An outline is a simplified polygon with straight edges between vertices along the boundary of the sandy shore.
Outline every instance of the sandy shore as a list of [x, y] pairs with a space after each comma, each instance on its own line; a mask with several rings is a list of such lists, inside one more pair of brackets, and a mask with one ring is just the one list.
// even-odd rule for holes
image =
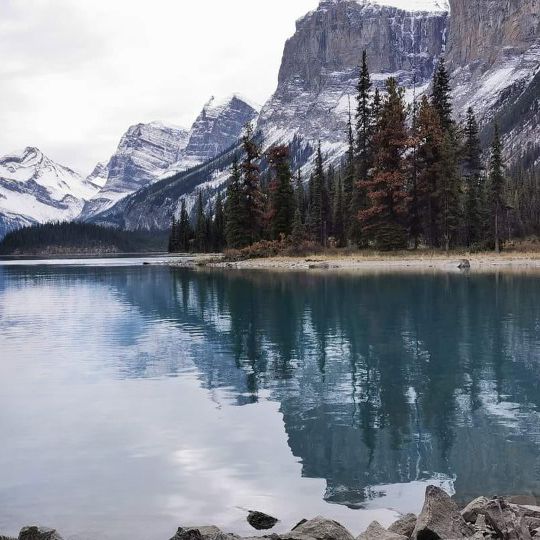
[[445, 271], [482, 271], [505, 270], [515, 271], [519, 270], [534, 271], [540, 271], [540, 253], [507, 253], [499, 255], [491, 254], [479, 254], [469, 255], [463, 254], [446, 256], [442, 254], [420, 254], [414, 255], [365, 255], [361, 254], [347, 255], [321, 255], [302, 257], [279, 257], [252, 259], [232, 262], [216, 260], [216, 257], [196, 256], [182, 262], [172, 262], [173, 265], [184, 266], [202, 266], [215, 268], [271, 270], [282, 271], [384, 271], [430, 271], [434, 270]]

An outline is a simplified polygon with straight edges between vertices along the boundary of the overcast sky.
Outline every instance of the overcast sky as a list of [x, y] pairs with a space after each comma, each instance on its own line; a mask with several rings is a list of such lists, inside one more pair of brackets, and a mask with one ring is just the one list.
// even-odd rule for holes
[[[121, 136], [130, 124], [156, 120], [188, 127], [211, 95], [224, 96], [237, 92], [262, 105], [275, 89], [284, 42], [294, 31], [295, 20], [318, 5], [317, 0], [0, 0], [0, 155], [28, 146], [36, 146], [55, 160], [87, 175], [97, 162], [107, 160], [114, 151]], [[390, 0], [402, 4], [419, 0]]]

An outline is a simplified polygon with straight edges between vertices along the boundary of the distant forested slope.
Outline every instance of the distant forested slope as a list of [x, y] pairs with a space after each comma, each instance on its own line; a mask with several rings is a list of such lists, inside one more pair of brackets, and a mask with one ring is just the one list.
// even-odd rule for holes
[[19, 229], [8, 234], [0, 243], [0, 254], [46, 254], [58, 254], [81, 253], [91, 254], [140, 252], [149, 251], [165, 251], [167, 247], [167, 238], [165, 234], [152, 232], [129, 232], [117, 229], [87, 223], [73, 222], [55, 222], [35, 225]]

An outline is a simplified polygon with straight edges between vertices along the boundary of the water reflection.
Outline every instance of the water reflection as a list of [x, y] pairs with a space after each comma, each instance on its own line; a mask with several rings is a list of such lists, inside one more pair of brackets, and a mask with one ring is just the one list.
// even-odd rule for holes
[[[136, 474], [149, 475], [156, 508], [171, 509], [171, 522], [180, 515], [200, 516], [241, 530], [241, 516], [231, 516], [231, 506], [252, 505], [254, 499], [283, 516], [289, 506], [290, 520], [315, 513], [316, 498], [341, 505], [332, 509], [336, 518], [359, 524], [372, 518], [346, 508], [418, 510], [426, 482], [436, 482], [465, 500], [481, 494], [540, 494], [540, 374], [540, 291], [538, 275], [332, 275], [249, 273], [152, 268], [0, 268], [0, 346], [5, 353], [0, 364], [0, 403], [10, 409], [12, 422], [0, 413], [2, 430], [28, 445], [19, 423], [34, 424], [11, 405], [25, 389], [37, 390], [42, 380], [51, 386], [41, 389], [43, 401], [60, 388], [73, 388], [51, 411], [53, 424], [68, 416], [66, 402], [78, 416], [66, 423], [75, 431], [86, 431], [81, 419], [96, 412], [81, 404], [81, 399], [92, 401], [92, 391], [100, 389], [98, 416], [139, 414], [135, 433], [103, 433], [100, 425], [100, 448], [112, 451], [101, 456], [118, 485], [115, 501], [124, 498], [127, 512], [139, 504], [126, 479]], [[154, 458], [150, 470], [124, 463], [117, 438], [124, 444], [130, 439], [132, 454]], [[168, 486], [172, 470], [179, 469], [183, 493], [173, 497]], [[15, 461], [16, 444], [0, 450], [0, 468]], [[28, 476], [20, 471], [9, 476], [22, 495], [27, 495], [18, 478]], [[61, 445], [48, 440], [50, 454], [61, 452]], [[5, 486], [0, 485], [0, 509], [8, 497]], [[26, 448], [20, 459], [21, 470], [32, 453]], [[73, 475], [65, 480], [64, 488], [72, 491]], [[323, 483], [320, 493], [306, 479]], [[30, 413], [37, 396], [26, 397]], [[158, 442], [142, 444], [143, 433]], [[295, 501], [277, 501], [292, 492]], [[12, 523], [0, 510], [0, 523]], [[94, 491], [107, 490], [106, 480]]]

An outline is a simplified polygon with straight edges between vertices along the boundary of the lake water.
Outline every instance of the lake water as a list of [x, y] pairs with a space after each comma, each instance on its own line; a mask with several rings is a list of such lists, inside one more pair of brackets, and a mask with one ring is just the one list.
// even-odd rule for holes
[[199, 271], [127, 264], [142, 261], [100, 262], [0, 265], [0, 533], [15, 535], [21, 526], [35, 522], [56, 527], [66, 538], [97, 539], [167, 540], [181, 524], [213, 523], [233, 532], [248, 533], [245, 508], [267, 511], [282, 519], [278, 529], [285, 530], [302, 518], [320, 514], [338, 519], [358, 535], [374, 518], [390, 524], [397, 512], [420, 511], [426, 484], [437, 483], [462, 501], [481, 494], [540, 495], [540, 275], [512, 274], [335, 275], [331, 274]]

